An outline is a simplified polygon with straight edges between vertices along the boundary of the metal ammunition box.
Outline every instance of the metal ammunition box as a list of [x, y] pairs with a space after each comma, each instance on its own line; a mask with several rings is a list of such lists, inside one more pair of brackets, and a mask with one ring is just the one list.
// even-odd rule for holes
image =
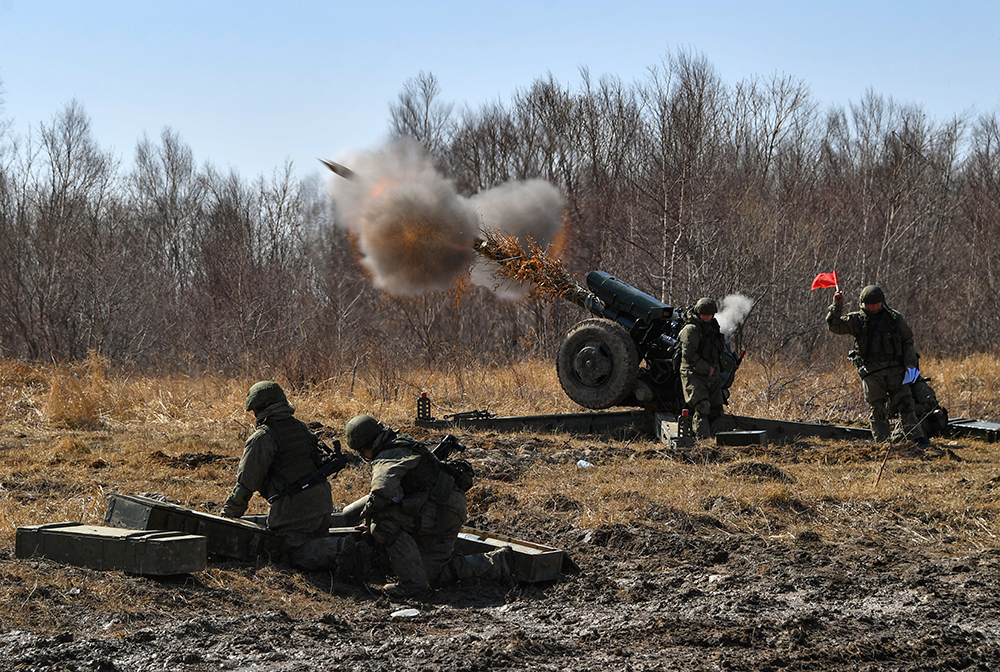
[[690, 416], [676, 416], [666, 413], [654, 413], [654, 423], [657, 437], [662, 443], [672, 447], [690, 447], [694, 445], [695, 439], [692, 428]]
[[111, 527], [145, 530], [157, 530], [176, 531], [205, 536], [207, 540], [207, 553], [237, 560], [247, 560], [276, 552], [281, 547], [281, 537], [258, 525], [244, 520], [226, 518], [191, 510], [184, 507], [140, 496], [114, 494], [110, 496], [104, 522]]
[[716, 439], [717, 445], [726, 446], [768, 445], [767, 434], [766, 430], [747, 430], [745, 431], [724, 431], [716, 433]]
[[456, 554], [465, 555], [487, 552], [506, 546], [511, 547], [513, 561], [511, 569], [514, 576], [518, 581], [531, 583], [558, 580], [564, 560], [568, 560], [562, 550], [555, 548], [483, 531], [468, 527], [463, 527], [456, 542], [455, 550]]
[[16, 528], [15, 555], [19, 558], [43, 557], [59, 562], [101, 570], [118, 570], [138, 575], [161, 576], [203, 571], [206, 567], [207, 542], [205, 537], [177, 532], [125, 530], [117, 528], [85, 525], [73, 521]]
[[954, 418], [949, 420], [949, 428], [953, 436], [964, 436], [982, 439], [991, 443], [1000, 440], [1000, 424], [964, 418]]

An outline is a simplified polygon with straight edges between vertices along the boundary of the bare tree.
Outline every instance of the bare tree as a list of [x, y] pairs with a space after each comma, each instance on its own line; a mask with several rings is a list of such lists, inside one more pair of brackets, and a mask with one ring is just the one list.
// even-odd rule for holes
[[395, 137], [407, 136], [419, 141], [434, 157], [439, 157], [446, 145], [453, 125], [451, 117], [453, 105], [439, 101], [440, 87], [437, 78], [432, 74], [421, 71], [416, 77], [407, 80], [395, 104], [390, 105], [390, 132]]

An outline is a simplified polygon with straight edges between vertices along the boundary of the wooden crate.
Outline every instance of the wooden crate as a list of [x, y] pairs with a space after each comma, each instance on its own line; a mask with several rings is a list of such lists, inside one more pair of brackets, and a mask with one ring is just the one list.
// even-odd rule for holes
[[176, 532], [127, 530], [118, 528], [88, 525], [72, 522], [63, 522], [16, 528], [15, 555], [19, 558], [44, 557], [58, 562], [100, 570], [118, 570], [134, 574], [156, 576], [183, 574], [205, 570], [207, 560], [207, 542], [206, 537]]
[[518, 581], [531, 583], [558, 580], [565, 562], [572, 565], [565, 553], [559, 549], [480, 530], [464, 526], [457, 539], [455, 550], [456, 554], [464, 555], [487, 552], [506, 546], [511, 547], [513, 560], [511, 569], [514, 576]]
[[242, 519], [231, 519], [196, 511], [177, 505], [140, 496], [114, 494], [110, 496], [104, 522], [108, 526], [128, 529], [177, 531], [206, 537], [208, 553], [238, 560], [247, 560], [276, 552], [281, 547], [281, 537], [259, 525]]

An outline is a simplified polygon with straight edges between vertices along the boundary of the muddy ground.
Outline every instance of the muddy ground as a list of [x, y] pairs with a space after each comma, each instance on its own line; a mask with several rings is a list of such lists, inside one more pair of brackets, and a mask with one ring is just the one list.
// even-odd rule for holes
[[[56, 627], [21, 629], [0, 625], [0, 670], [81, 670], [139, 672], [150, 670], [490, 670], [852, 670], [987, 670], [1000, 668], [1000, 551], [955, 552], [944, 542], [931, 546], [914, 541], [914, 532], [888, 519], [878, 534], [824, 536], [805, 525], [793, 533], [765, 537], [736, 530], [708, 505], [697, 516], [650, 503], [635, 520], [587, 529], [569, 523], [557, 512], [581, 506], [576, 500], [555, 498], [537, 509], [525, 509], [501, 532], [566, 549], [580, 569], [556, 582], [505, 588], [477, 583], [438, 590], [426, 599], [398, 602], [379, 596], [377, 576], [367, 575], [364, 582], [344, 582], [324, 573], [301, 576], [289, 569], [242, 563], [217, 563], [213, 577], [185, 576], [159, 580], [62, 566], [42, 560], [16, 560], [10, 548], [0, 552], [0, 572], [7, 583], [19, 581], [15, 565], [28, 562], [37, 572], [10, 609], [26, 608], [33, 600], [47, 599]], [[225, 576], [267, 582], [270, 595], [285, 581], [285, 603], [248, 602], [225, 586]], [[87, 595], [98, 581], [117, 582], [130, 607], [119, 608]], [[480, 463], [481, 470], [497, 478], [516, 478], [515, 462], [505, 470]], [[308, 599], [321, 605], [308, 614], [292, 608], [297, 599]], [[418, 610], [415, 616], [392, 615], [405, 607]]]

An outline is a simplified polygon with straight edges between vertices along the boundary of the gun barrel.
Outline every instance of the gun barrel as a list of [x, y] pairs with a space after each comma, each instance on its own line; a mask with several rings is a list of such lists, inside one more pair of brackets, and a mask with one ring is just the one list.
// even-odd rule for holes
[[606, 303], [593, 293], [580, 285], [575, 283], [567, 292], [562, 295], [564, 299], [591, 313], [600, 317], [606, 317]]
[[[647, 322], [671, 317], [672, 307], [634, 287], [623, 282], [603, 271], [591, 271], [587, 276], [587, 287], [610, 308], [614, 309], [616, 314], [623, 313], [628, 315], [635, 320], [643, 320]], [[608, 315], [604, 315], [615, 319], [619, 318]]]

